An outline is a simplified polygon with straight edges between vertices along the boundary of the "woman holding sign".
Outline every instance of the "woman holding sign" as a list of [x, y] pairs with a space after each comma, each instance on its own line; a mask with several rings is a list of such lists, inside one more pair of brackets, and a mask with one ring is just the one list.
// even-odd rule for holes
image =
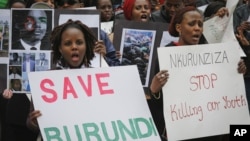
[[[199, 10], [194, 7], [189, 6], [182, 9], [176, 13], [174, 17], [173, 17], [169, 27], [169, 34], [175, 37], [179, 37], [179, 38], [178, 42], [172, 42], [165, 46], [174, 46], [195, 45], [199, 44], [200, 38], [202, 37], [203, 29], [203, 15]], [[150, 87], [151, 92], [154, 98], [155, 97], [159, 102], [159, 108], [163, 108], [162, 95], [161, 88], [165, 85], [169, 77], [167, 70], [163, 70], [159, 71], [159, 67], [158, 60], [155, 67], [157, 73], [155, 75], [152, 80]], [[209, 140], [214, 141], [219, 140], [223, 140], [223, 136], [211, 136], [213, 137], [209, 137], [196, 139], [193, 140]], [[246, 71], [246, 67], [243, 61], [241, 59], [238, 65], [238, 72], [244, 74]]]
[[[65, 23], [54, 28], [51, 34], [51, 36], [50, 40], [52, 45], [52, 49], [54, 54], [53, 59], [53, 63], [55, 64], [55, 68], [53, 69], [70, 69], [89, 68], [91, 64], [90, 61], [93, 59], [94, 55], [94, 51], [95, 43], [97, 40], [94, 35], [92, 31], [85, 25], [82, 23], [83, 22], [70, 20]], [[41, 116], [42, 115], [39, 110], [34, 110], [33, 103], [31, 103], [29, 116], [28, 117], [27, 122], [27, 126], [31, 129], [35, 131], [39, 131], [37, 120], [37, 118]]]

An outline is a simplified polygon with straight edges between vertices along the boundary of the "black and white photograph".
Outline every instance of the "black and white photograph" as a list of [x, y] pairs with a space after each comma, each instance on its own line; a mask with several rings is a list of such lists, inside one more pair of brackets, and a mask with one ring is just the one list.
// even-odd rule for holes
[[50, 57], [50, 54], [45, 52], [38, 52], [40, 53], [36, 53], [35, 60], [35, 71], [45, 71], [49, 69], [50, 64], [50, 60], [47, 58]]
[[11, 49], [14, 50], [50, 50], [51, 46], [49, 42], [49, 34], [51, 33], [52, 27], [52, 17], [53, 11], [50, 9], [45, 9], [47, 10], [41, 9], [13, 9], [11, 10], [12, 14], [12, 32], [11, 30], [12, 35], [11, 42]]
[[9, 49], [9, 36], [10, 38], [9, 34], [10, 28], [9, 29], [10, 25], [10, 10], [8, 9], [0, 9], [0, 50], [3, 50], [8, 51]]
[[9, 65], [21, 65], [22, 63], [22, 58], [23, 60], [22, 55], [22, 54], [18, 52], [11, 52], [9, 55], [9, 60], [10, 58], [9, 63]]

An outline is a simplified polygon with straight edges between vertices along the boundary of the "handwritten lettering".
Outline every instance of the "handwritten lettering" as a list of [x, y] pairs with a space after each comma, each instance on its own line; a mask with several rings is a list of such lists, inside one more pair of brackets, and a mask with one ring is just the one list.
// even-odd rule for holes
[[220, 30], [216, 27], [213, 25], [212, 25], [208, 26], [208, 27], [210, 31], [211, 34], [212, 32], [212, 34], [215, 38], [216, 40], [220, 40], [221, 38], [221, 34], [220, 36], [221, 31], [222, 30]]
[[243, 95], [239, 96], [241, 97], [235, 96], [235, 98], [231, 98], [231, 99], [227, 96], [223, 96], [222, 99], [223, 99], [225, 103], [224, 108], [227, 109], [240, 107], [248, 105], [247, 104], [247, 102], [244, 96]]
[[218, 112], [219, 109], [220, 101], [216, 101], [212, 102], [208, 102], [207, 105], [207, 110], [209, 111], [213, 111], [217, 110]]
[[203, 74], [205, 75], [201, 75], [191, 76], [190, 79], [191, 86], [190, 89], [191, 91], [195, 91], [203, 89], [208, 89], [216, 87], [214, 85], [214, 84], [217, 79], [217, 75], [214, 73], [209, 74], [211, 75]]
[[225, 63], [229, 63], [228, 56], [226, 51], [221, 51], [219, 52], [212, 52], [196, 54], [192, 53], [182, 54], [170, 54], [170, 64], [171, 68], [175, 68], [188, 67], [192, 67], [204, 65], [216, 64]]
[[178, 120], [186, 118], [190, 118], [194, 116], [199, 116], [198, 120], [201, 121], [203, 120], [203, 111], [201, 106], [195, 106], [197, 107], [193, 106], [187, 105], [186, 101], [185, 103], [181, 103], [178, 107], [176, 104], [172, 105], [170, 105], [171, 113], [172, 121]]

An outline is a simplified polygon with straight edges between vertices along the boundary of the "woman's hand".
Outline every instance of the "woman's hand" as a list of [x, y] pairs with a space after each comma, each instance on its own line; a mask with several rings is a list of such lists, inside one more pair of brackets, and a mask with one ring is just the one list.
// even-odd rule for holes
[[107, 55], [106, 54], [106, 48], [103, 41], [101, 40], [100, 40], [96, 42], [95, 45], [94, 52], [101, 54], [103, 56]]
[[243, 59], [242, 58], [238, 64], [238, 72], [244, 74], [247, 72], [247, 68], [245, 64]]
[[152, 93], [158, 93], [161, 89], [166, 83], [168, 81], [169, 75], [168, 71], [167, 70], [163, 70], [159, 72], [154, 76], [150, 86], [150, 89]]
[[30, 125], [34, 126], [31, 128], [37, 128], [38, 126], [37, 118], [41, 116], [41, 114], [39, 110], [35, 110], [29, 113], [29, 119]]
[[244, 31], [242, 27], [240, 26], [236, 28], [238, 29], [237, 30], [238, 34], [235, 34], [238, 39], [243, 46], [249, 46], [250, 44], [246, 37], [244, 36], [243, 31]]
[[3, 93], [3, 97], [6, 99], [11, 99], [12, 95], [13, 97], [13, 92], [9, 89], [5, 89]]
[[227, 16], [229, 16], [229, 13], [228, 8], [224, 7], [220, 8], [216, 13], [215, 16], [220, 16], [218, 17], [222, 18], [226, 15]]
[[240, 26], [241, 27], [243, 31], [248, 30], [250, 30], [250, 22], [246, 21], [243, 21]]

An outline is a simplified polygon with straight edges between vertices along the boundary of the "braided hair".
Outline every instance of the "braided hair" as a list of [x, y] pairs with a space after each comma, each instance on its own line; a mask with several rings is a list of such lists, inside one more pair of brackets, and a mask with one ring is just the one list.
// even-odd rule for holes
[[62, 36], [63, 32], [69, 28], [75, 28], [81, 30], [84, 35], [84, 36], [86, 43], [86, 54], [85, 54], [83, 62], [80, 64], [83, 65], [83, 64], [88, 67], [92, 64], [91, 63], [90, 61], [93, 59], [94, 55], [94, 49], [95, 43], [97, 40], [92, 30], [87, 26], [80, 21], [78, 20], [74, 21], [70, 19], [65, 23], [55, 27], [51, 33], [50, 40], [52, 48], [53, 54], [53, 63], [55, 64], [59, 62], [60, 61], [64, 67], [65, 66], [67, 65], [63, 59], [62, 55], [59, 50], [60, 46], [61, 48], [61, 44]]

